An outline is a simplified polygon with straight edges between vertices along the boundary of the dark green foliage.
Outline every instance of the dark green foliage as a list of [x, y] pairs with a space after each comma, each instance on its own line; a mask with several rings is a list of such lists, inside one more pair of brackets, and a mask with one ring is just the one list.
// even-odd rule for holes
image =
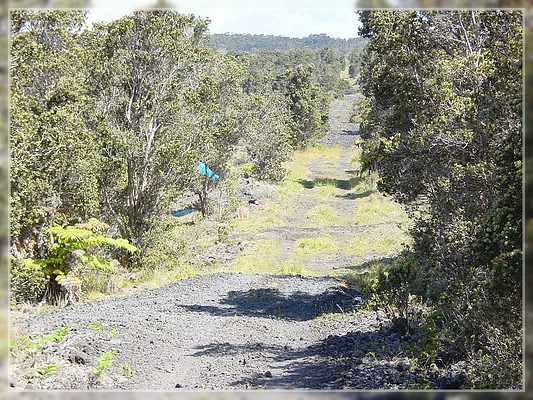
[[427, 307], [424, 302], [427, 297], [427, 288], [426, 275], [421, 267], [417, 264], [413, 254], [406, 253], [395, 259], [390, 266], [379, 271], [377, 275], [367, 287], [372, 291], [367, 295], [369, 304], [379, 309], [384, 309], [390, 319], [391, 319], [394, 330], [403, 335], [407, 334], [420, 327], [424, 319], [424, 313]]
[[187, 118], [183, 105], [184, 100], [196, 105], [210, 100], [210, 82], [201, 78], [192, 82], [189, 90], [185, 91], [184, 82], [194, 75], [195, 60], [209, 60], [210, 56], [199, 43], [206, 26], [205, 21], [173, 12], [136, 12], [106, 25], [100, 25], [85, 34], [87, 52], [85, 61], [93, 90], [92, 95], [98, 100], [98, 110], [104, 123], [100, 128], [101, 141], [105, 144], [103, 170], [100, 186], [106, 217], [119, 227], [121, 235], [143, 250], [145, 244], [140, 240], [157, 220], [158, 216], [170, 198], [177, 195], [184, 187], [195, 166], [195, 155], [192, 148], [187, 147], [199, 133], [195, 128], [187, 129], [196, 120]]
[[317, 81], [325, 92], [338, 96], [354, 91], [347, 81], [341, 78], [341, 74], [345, 67], [345, 56], [341, 51], [326, 47], [316, 51], [297, 48], [286, 51], [263, 50], [250, 53], [239, 54], [239, 58], [246, 60], [248, 70], [243, 81], [243, 88], [246, 93], [255, 92], [260, 92], [266, 88], [271, 88], [278, 91], [283, 90], [284, 84], [283, 76], [290, 69], [294, 69], [300, 65], [313, 66]]
[[[470, 11], [466, 12], [410, 11], [366, 11], [361, 13], [362, 34], [371, 38], [362, 62], [360, 85], [367, 99], [362, 111], [361, 135], [364, 167], [380, 171], [379, 188], [407, 206], [414, 222], [411, 232], [416, 263], [428, 266], [427, 275], [432, 295], [431, 306], [436, 310], [434, 322], [442, 337], [442, 350], [448, 354], [448, 361], [470, 360], [479, 370], [470, 374], [472, 386], [483, 388], [519, 387], [521, 358], [520, 345], [522, 318], [522, 191], [521, 108], [522, 86], [522, 13], [514, 11]], [[479, 378], [479, 371], [496, 370], [485, 380]], [[496, 375], [502, 376], [501, 382], [496, 381]]]
[[324, 135], [329, 127], [329, 100], [315, 80], [312, 67], [300, 65], [286, 73], [286, 87], [285, 96], [287, 97], [292, 117], [291, 126], [291, 145], [296, 148], [302, 148], [313, 143], [317, 139]]
[[11, 30], [12, 38], [10, 159], [11, 209], [11, 230], [12, 244], [18, 251], [31, 256], [36, 252], [42, 252], [43, 236], [45, 230], [51, 223], [78, 218], [85, 219], [94, 214], [98, 207], [98, 188], [97, 184], [99, 157], [99, 148], [94, 131], [90, 127], [94, 104], [87, 95], [87, 85], [80, 70], [79, 55], [82, 49], [76, 41], [84, 20], [84, 13], [56, 11], [47, 13], [15, 11], [11, 15]]
[[348, 58], [349, 68], [349, 76], [352, 78], [356, 78], [359, 73], [361, 65], [362, 57], [362, 51], [360, 50], [352, 50], [349, 54]]
[[280, 94], [270, 93], [264, 93], [263, 95], [251, 94], [246, 97], [245, 104], [245, 119], [243, 123], [243, 140], [253, 168], [252, 173], [257, 179], [276, 182], [280, 180], [286, 175], [282, 163], [288, 160], [292, 153], [290, 141], [290, 116], [286, 98]]
[[49, 279], [40, 267], [39, 265], [31, 265], [25, 264], [13, 257], [10, 263], [10, 285], [11, 299], [18, 303], [26, 301], [37, 303], [43, 298]]

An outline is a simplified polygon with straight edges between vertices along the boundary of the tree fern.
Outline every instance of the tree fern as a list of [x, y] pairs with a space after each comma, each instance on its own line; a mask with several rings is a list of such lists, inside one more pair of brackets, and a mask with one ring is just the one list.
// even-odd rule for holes
[[112, 238], [100, 232], [109, 226], [93, 217], [86, 222], [68, 226], [53, 226], [46, 231], [50, 236], [51, 243], [49, 247], [47, 257], [39, 259], [30, 258], [23, 260], [23, 267], [39, 270], [47, 275], [48, 281], [44, 301], [51, 303], [58, 303], [61, 293], [66, 291], [71, 297], [73, 288], [80, 287], [82, 281], [71, 272], [74, 263], [78, 263], [88, 270], [112, 273], [117, 271], [117, 267], [108, 261], [101, 250], [105, 246], [117, 249], [122, 249], [131, 253], [138, 249], [123, 238]]

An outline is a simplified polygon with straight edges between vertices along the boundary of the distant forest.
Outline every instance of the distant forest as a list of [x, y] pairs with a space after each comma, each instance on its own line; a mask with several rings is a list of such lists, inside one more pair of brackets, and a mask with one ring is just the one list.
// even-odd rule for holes
[[333, 38], [324, 33], [320, 34], [313, 34], [303, 38], [294, 38], [281, 36], [258, 34], [260, 35], [224, 33], [226, 34], [212, 34], [206, 44], [206, 46], [219, 51], [250, 52], [256, 50], [266, 49], [275, 50], [289, 50], [297, 48], [303, 49], [316, 50], [327, 47], [343, 51], [356, 49], [361, 50], [366, 44], [369, 39], [361, 37], [347, 39]]

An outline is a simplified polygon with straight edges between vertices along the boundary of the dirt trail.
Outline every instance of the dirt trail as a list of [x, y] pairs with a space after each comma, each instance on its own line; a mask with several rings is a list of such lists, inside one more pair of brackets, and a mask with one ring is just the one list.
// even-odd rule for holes
[[[279, 217], [282, 223], [277, 223], [261, 226], [252, 232], [235, 237], [236, 241], [254, 242], [260, 240], [270, 240], [276, 243], [279, 251], [275, 262], [282, 263], [298, 252], [297, 246], [300, 240], [312, 238], [321, 239], [325, 238], [340, 246], [305, 257], [305, 271], [320, 276], [339, 276], [371, 260], [385, 258], [391, 255], [386, 252], [375, 251], [370, 243], [364, 251], [355, 253], [346, 251], [352, 239], [365, 234], [369, 228], [381, 226], [382, 222], [368, 221], [363, 224], [354, 224], [352, 220], [361, 204], [361, 200], [375, 193], [375, 187], [359, 191], [352, 190], [357, 183], [366, 180], [359, 175], [360, 163], [354, 157], [358, 126], [349, 121], [348, 109], [351, 102], [355, 99], [356, 95], [348, 95], [341, 99], [337, 99], [332, 102], [330, 109], [330, 131], [318, 142], [330, 150], [323, 153], [314, 154], [305, 166], [308, 172], [299, 183], [302, 190], [297, 190], [295, 196], [285, 203], [283, 209], [275, 210], [281, 214], [259, 211], [266, 219], [270, 216]], [[395, 229], [396, 221], [392, 220], [385, 223]], [[313, 220], [313, 214], [318, 214], [319, 222]]]
[[[294, 203], [295, 208], [291, 214], [284, 217], [286, 225], [262, 229], [259, 233], [259, 237], [273, 239], [279, 243], [280, 253], [277, 260], [281, 262], [294, 252], [296, 243], [298, 239], [310, 237], [330, 237], [337, 241], [344, 241], [362, 228], [347, 224], [358, 205], [347, 195], [350, 188], [350, 179], [355, 176], [354, 163], [351, 158], [353, 152], [340, 150], [338, 159], [324, 160], [312, 160], [309, 166], [309, 173], [302, 184], [306, 190], [299, 191]], [[349, 95], [342, 99], [335, 99], [330, 106], [330, 131], [318, 142], [326, 146], [335, 146], [347, 149], [354, 147], [354, 142], [357, 137], [357, 125], [348, 121], [348, 107], [355, 95]], [[335, 269], [339, 269], [353, 265], [357, 261], [354, 257], [342, 255], [338, 252], [333, 252], [306, 258], [306, 270], [311, 271], [319, 275], [332, 275]], [[338, 223], [334, 222], [324, 226], [313, 227], [309, 220], [307, 213], [319, 206], [325, 206], [339, 214]], [[323, 179], [333, 182], [337, 187], [338, 195], [323, 198], [317, 197], [319, 190], [316, 179]]]
[[[360, 294], [332, 274], [340, 264], [353, 264], [353, 258], [334, 253], [309, 258], [308, 267], [319, 276], [313, 277], [273, 275], [252, 275], [224, 272], [185, 279], [157, 289], [144, 290], [128, 297], [110, 298], [44, 313], [14, 315], [13, 323], [34, 338], [64, 325], [70, 326], [66, 338], [57, 343], [49, 343], [37, 361], [38, 365], [55, 364], [61, 366], [52, 377], [36, 379], [22, 376], [21, 366], [14, 365], [11, 376], [16, 387], [38, 389], [51, 388], [80, 389], [95, 388], [136, 390], [211, 389], [404, 389], [424, 380], [419, 371], [409, 368], [409, 361], [400, 357], [411, 341], [380, 327], [384, 317], [369, 311], [350, 312], [360, 303]], [[285, 226], [266, 228], [259, 232], [259, 237], [276, 238], [283, 250], [278, 257], [287, 257], [294, 249], [296, 239], [304, 236], [328, 234], [336, 241], [346, 240], [362, 227], [332, 224], [323, 229], [310, 227], [304, 212], [325, 202], [315, 197], [317, 188], [312, 185], [318, 177], [334, 179], [341, 194], [326, 201], [346, 219], [353, 213], [356, 202], [349, 196], [342, 196], [353, 174], [353, 161], [342, 153], [335, 164], [317, 161], [310, 165], [309, 188], [298, 194], [297, 202], [301, 212], [289, 215]], [[355, 137], [355, 126], [347, 121], [346, 107], [352, 99], [348, 96], [332, 104], [332, 131], [321, 141], [327, 145], [351, 146]], [[91, 372], [99, 356], [110, 350], [114, 351], [114, 362], [96, 380]]]

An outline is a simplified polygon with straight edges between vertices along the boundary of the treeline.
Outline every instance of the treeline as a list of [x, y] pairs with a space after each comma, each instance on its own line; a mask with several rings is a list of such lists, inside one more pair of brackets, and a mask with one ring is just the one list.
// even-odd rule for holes
[[359, 72], [361, 61], [361, 54], [369, 39], [361, 37], [348, 39], [334, 39], [325, 34], [311, 35], [304, 39], [269, 35], [231, 34], [215, 34], [210, 36], [206, 44], [218, 52], [222, 52], [246, 58], [249, 64], [246, 90], [253, 90], [269, 81], [275, 82], [286, 69], [295, 67], [301, 64], [312, 65], [317, 76], [319, 84], [323, 89], [336, 97], [353, 92], [353, 85], [348, 82], [346, 78], [356, 78]]
[[299, 49], [287, 52], [267, 50], [257, 52], [236, 54], [247, 66], [247, 72], [244, 80], [243, 87], [246, 92], [255, 92], [266, 86], [278, 91], [284, 85], [284, 74], [287, 69], [294, 69], [301, 65], [305, 65], [312, 69], [318, 83], [323, 90], [335, 97], [342, 96], [353, 92], [355, 87], [340, 75], [346, 70], [347, 63], [345, 59], [345, 55], [338, 51], [328, 48], [324, 48], [317, 51], [303, 50]]
[[[336, 38], [332, 38], [325, 34], [313, 34], [303, 38], [296, 38], [281, 36], [258, 34], [244, 34], [227, 33], [223, 34], [211, 34], [205, 45], [218, 51], [249, 52], [260, 50], [278, 50], [282, 51], [298, 49], [319, 50], [325, 47], [345, 52], [355, 50], [361, 51], [367, 42], [367, 38], [357, 37], [346, 39]], [[356, 29], [354, 24], [354, 36], [356, 33]]]
[[[45, 287], [59, 291], [58, 283], [66, 282], [72, 265], [65, 255], [76, 255], [79, 262], [96, 267], [110, 267], [103, 259], [111, 255], [129, 268], [143, 268], [146, 256], [164, 233], [160, 218], [185, 191], [198, 195], [197, 208], [207, 217], [211, 211], [208, 197], [212, 187], [229, 179], [230, 162], [237, 149], [245, 149], [252, 172], [259, 179], [277, 181], [285, 175], [281, 163], [289, 158], [293, 149], [304, 147], [325, 133], [328, 127], [328, 108], [330, 96], [320, 87], [314, 65], [305, 63], [277, 70], [275, 86], [262, 76], [254, 86], [248, 83], [249, 60], [229, 54], [220, 54], [205, 46], [207, 20], [170, 11], [139, 11], [118, 20], [88, 28], [85, 24], [86, 13], [75, 11], [17, 11], [11, 12], [11, 104], [10, 149], [12, 293], [15, 299], [38, 299], [43, 296]], [[197, 164], [200, 160], [221, 177], [218, 181], [197, 173]], [[102, 250], [106, 243], [120, 252]]]
[[362, 64], [360, 85], [365, 98], [356, 108], [361, 114], [361, 140], [364, 168], [378, 170], [380, 176], [379, 189], [406, 206], [412, 220], [410, 231], [413, 241], [412, 247], [387, 270], [380, 273], [374, 283], [375, 301], [391, 313], [396, 328], [402, 332], [422, 332], [420, 353], [427, 362], [442, 368], [462, 362], [463, 375], [453, 384], [463, 388], [520, 388], [522, 384], [522, 255], [522, 11], [365, 11], [360, 13], [362, 25], [360, 33], [370, 39]]

